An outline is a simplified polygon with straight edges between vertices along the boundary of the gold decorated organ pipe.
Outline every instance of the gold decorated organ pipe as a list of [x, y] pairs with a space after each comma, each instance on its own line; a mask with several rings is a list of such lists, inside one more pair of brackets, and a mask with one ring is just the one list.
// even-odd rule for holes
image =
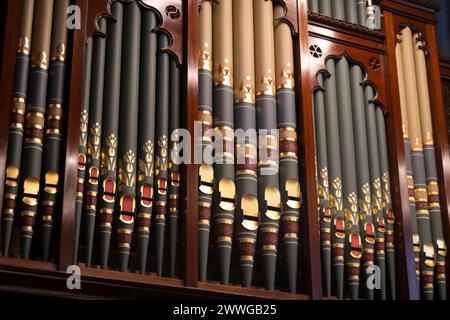
[[296, 292], [297, 275], [298, 251], [299, 212], [302, 201], [299, 180], [297, 142], [296, 103], [294, 73], [294, 50], [291, 30], [287, 23], [278, 19], [284, 16], [284, 11], [283, 7], [275, 4], [274, 11], [275, 28], [274, 32], [275, 54], [275, 77], [277, 110], [276, 114], [279, 133], [279, 188], [281, 196], [281, 211], [280, 232], [281, 246], [284, 252], [284, 260], [287, 274], [286, 275], [289, 292]]
[[233, 32], [232, 9], [232, 0], [212, 1], [213, 9], [213, 82], [214, 131], [221, 134], [223, 148], [222, 153], [216, 151], [214, 170], [215, 192], [213, 196], [213, 218], [215, 241], [215, 250], [217, 261], [219, 279], [224, 284], [228, 284], [229, 280], [232, 247], [233, 227], [235, 218], [236, 196], [234, 161], [234, 135], [233, 90]]
[[[201, 123], [202, 127], [201, 143], [203, 152], [208, 144], [212, 142], [211, 132], [213, 119], [212, 72], [212, 18], [212, 1], [204, 1], [200, 8], [199, 16], [200, 24], [199, 28], [200, 32], [200, 44], [198, 72], [199, 72], [199, 94], [198, 119]], [[212, 164], [202, 163], [199, 169], [198, 211], [198, 235], [199, 265], [199, 281], [206, 281], [208, 259], [212, 199], [214, 190], [214, 172]]]
[[98, 231], [99, 249], [99, 260], [101, 268], [105, 269], [108, 265], [108, 261], [114, 211], [116, 199], [117, 154], [119, 129], [119, 116], [120, 94], [121, 62], [123, 27], [123, 7], [121, 2], [114, 2], [111, 7], [111, 11], [115, 21], [109, 20], [107, 26], [107, 30], [105, 66], [104, 92], [103, 96], [104, 102], [102, 121], [101, 152], [101, 166], [99, 184], [99, 193], [98, 197], [99, 207]]
[[401, 32], [401, 47], [403, 68], [406, 92], [406, 108], [409, 125], [409, 129], [411, 141], [411, 153], [414, 183], [414, 194], [416, 201], [418, 227], [421, 243], [421, 276], [423, 293], [423, 297], [428, 300], [432, 300], [434, 296], [434, 282], [435, 252], [432, 240], [430, 217], [428, 201], [426, 177], [425, 164], [425, 160], [423, 150], [423, 139], [421, 129], [419, 99], [417, 91], [417, 78], [415, 72], [414, 50], [413, 37], [410, 27], [405, 27]]
[[[364, 274], [363, 278], [367, 281], [370, 275], [367, 269], [374, 264], [374, 259], [375, 230], [372, 221], [372, 198], [381, 199], [380, 181], [378, 180], [378, 189], [375, 189], [375, 195], [371, 191], [371, 180], [367, 138], [368, 140], [366, 121], [365, 122], [367, 109], [365, 103], [364, 90], [362, 83], [365, 75], [362, 69], [359, 65], [353, 64], [350, 67], [350, 78], [352, 105], [352, 109], [354, 145], [356, 163], [356, 167], [357, 191], [359, 206], [359, 223], [362, 246], [362, 269]], [[373, 290], [366, 286], [366, 297], [373, 300]], [[376, 197], [377, 190], [380, 197]], [[379, 175], [374, 180], [379, 179]], [[384, 269], [381, 271], [382, 277]], [[381, 205], [379, 209], [381, 213]]]
[[19, 193], [22, 197], [20, 205], [21, 219], [21, 255], [23, 259], [28, 259], [31, 247], [34, 226], [40, 192], [41, 169], [43, 152], [44, 129], [46, 110], [46, 104], [50, 50], [52, 31], [52, 19], [49, 19], [53, 12], [54, 0], [37, 0], [35, 4], [35, 9], [33, 23], [33, 36], [31, 50], [31, 67], [29, 72], [27, 102], [26, 124], [25, 137], [22, 154], [21, 171], [21, 177], [22, 185]]
[[[414, 257], [416, 272], [416, 280], [418, 291], [420, 287], [420, 254], [421, 250], [420, 239], [418, 229], [416, 207], [416, 201], [414, 195], [414, 181], [411, 154], [411, 144], [409, 136], [409, 126], [406, 105], [406, 92], [403, 68], [401, 43], [396, 43], [396, 57], [398, 73], [399, 94], [400, 100], [402, 123], [404, 147], [405, 149], [405, 157], [407, 173], [407, 181], [409, 197], [409, 206], [411, 218]], [[402, 39], [400, 35], [398, 39]]]
[[169, 199], [168, 202], [169, 211], [168, 215], [169, 225], [169, 256], [170, 276], [174, 278], [176, 272], [177, 250], [178, 221], [180, 186], [180, 162], [178, 142], [180, 138], [179, 127], [180, 129], [180, 96], [180, 70], [174, 57], [170, 57], [170, 98], [169, 109], [170, 113], [169, 126], [169, 133], [171, 136], [169, 169], [168, 192]]
[[[93, 41], [91, 80], [90, 96], [89, 103], [89, 113], [87, 149], [87, 160], [86, 167], [87, 181], [85, 182], [84, 199], [84, 228], [86, 248], [85, 258], [87, 267], [91, 266], [97, 206], [97, 198], [99, 187], [98, 188], [100, 173], [100, 150], [102, 123], [104, 79], [105, 62], [106, 42], [105, 38], [101, 37], [95, 37]], [[106, 20], [102, 18], [98, 22], [101, 32], [106, 33]]]
[[413, 37], [414, 39], [414, 51], [416, 72], [421, 126], [424, 148], [425, 170], [427, 186], [428, 199], [431, 227], [433, 243], [436, 255], [436, 284], [440, 300], [446, 300], [446, 244], [444, 238], [440, 202], [438, 179], [436, 164], [436, 156], [433, 135], [433, 131], [431, 115], [431, 107], [427, 74], [425, 44], [420, 35], [416, 33]]
[[257, 148], [255, 98], [254, 46], [253, 17], [253, 0], [233, 0], [233, 31], [234, 69], [235, 73], [234, 80], [234, 110], [236, 134], [236, 170], [235, 174], [237, 199], [237, 209], [235, 223], [236, 237], [238, 252], [238, 257], [241, 274], [241, 284], [245, 287], [251, 286], [256, 248], [257, 231], [260, 219], [259, 214], [257, 172]]
[[259, 207], [262, 213], [260, 218], [261, 224], [259, 229], [262, 263], [264, 274], [264, 285], [267, 290], [273, 290], [275, 285], [275, 277], [277, 257], [279, 222], [281, 215], [281, 198], [279, 188], [278, 142], [275, 80], [275, 59], [273, 17], [273, 6], [272, 1], [260, 0], [254, 0], [255, 60], [256, 112], [257, 119], [259, 159], [258, 164], [258, 193]]
[[357, 181], [355, 169], [356, 163], [356, 159], [354, 137], [354, 127], [352, 121], [352, 113], [351, 109], [352, 103], [350, 81], [349, 61], [345, 56], [336, 61], [336, 74], [338, 111], [339, 133], [341, 152], [341, 157], [343, 201], [344, 214], [346, 226], [346, 231], [345, 262], [349, 292], [352, 299], [358, 299], [360, 267], [362, 252], [362, 243], [360, 234], [359, 219], [359, 205], [357, 195]]
[[11, 106], [10, 124], [8, 136], [8, 148], [6, 158], [6, 169], [4, 187], [4, 194], [2, 216], [2, 250], [4, 257], [8, 256], [14, 216], [17, 205], [17, 198], [19, 187], [20, 170], [26, 110], [25, 103], [27, 95], [28, 76], [32, 35], [34, 4], [35, 0], [24, 0], [22, 6], [22, 10], [19, 31], [19, 36], [16, 57], [15, 76], [14, 80], [13, 95]]
[[389, 170], [388, 158], [387, 137], [386, 133], [384, 112], [379, 106], [376, 110], [379, 153], [379, 157], [381, 178], [382, 200], [383, 217], [386, 223], [385, 242], [387, 265], [386, 274], [389, 281], [390, 295], [391, 300], [396, 300], [396, 286], [395, 263], [394, 231], [394, 226], [395, 218], [391, 202]]
[[158, 48], [157, 47], [157, 35], [154, 31], [157, 25], [157, 15], [151, 10], [142, 10], [141, 58], [140, 73], [141, 74], [140, 87], [138, 150], [138, 179], [137, 196], [136, 235], [138, 259], [138, 266], [141, 273], [145, 273], [148, 253], [149, 242], [152, 212], [154, 203], [153, 199], [154, 193], [154, 162], [156, 107], [156, 60]]
[[122, 63], [120, 95], [120, 104], [118, 162], [119, 181], [118, 188], [118, 210], [116, 226], [118, 266], [121, 271], [126, 271], [128, 268], [129, 257], [131, 246], [135, 219], [136, 205], [136, 190], [138, 127], [139, 97], [140, 44], [141, 36], [141, 14], [138, 2], [124, 3], [124, 18], [123, 33], [125, 36], [123, 39], [121, 65]]
[[85, 47], [83, 77], [83, 89], [81, 103], [80, 127], [79, 150], [77, 172], [78, 170], [77, 181], [76, 210], [75, 215], [74, 253], [73, 263], [76, 264], [78, 261], [78, 253], [79, 239], [81, 224], [81, 219], [83, 207], [83, 200], [85, 179], [85, 175], [87, 152], [88, 126], [89, 112], [89, 101], [91, 86], [91, 78], [92, 58], [93, 42], [92, 38], [89, 38]]
[[155, 169], [156, 189], [154, 195], [154, 220], [155, 226], [154, 230], [156, 253], [156, 272], [158, 276], [162, 275], [164, 243], [165, 225], [167, 208], [168, 190], [168, 162], [169, 116], [169, 86], [170, 79], [169, 75], [170, 65], [170, 57], [168, 53], [162, 50], [169, 45], [169, 40], [167, 35], [161, 32], [158, 36], [157, 81], [156, 93], [157, 101], [156, 106], [157, 110], [156, 135], [156, 158]]
[[48, 261], [56, 204], [59, 194], [60, 170], [59, 166], [61, 149], [62, 133], [62, 123], [64, 100], [65, 68], [65, 63], [67, 47], [67, 38], [66, 15], [69, 0], [61, 0], [55, 2], [52, 42], [51, 49], [51, 59], [49, 73], [49, 81], [47, 115], [45, 127], [45, 135], [42, 178], [41, 185], [40, 205], [41, 223], [41, 248], [43, 261]]
[[[331, 296], [331, 222], [329, 194], [328, 169], [328, 161], [325, 116], [325, 106], [323, 89], [318, 89], [313, 95], [314, 103], [315, 135], [315, 140], [317, 164], [317, 174], [319, 214], [321, 233], [321, 249], [322, 267], [324, 279], [325, 296]], [[324, 88], [323, 74], [319, 73], [317, 77], [319, 86]], [[280, 162], [280, 167], [283, 165]]]
[[330, 77], [326, 77], [324, 82], [326, 89], [325, 93], [326, 123], [327, 148], [329, 169], [329, 180], [330, 206], [332, 221], [331, 235], [333, 270], [333, 279], [336, 296], [341, 300], [344, 296], [344, 269], [345, 233], [345, 223], [343, 209], [342, 186], [341, 151], [339, 146], [340, 136], [338, 124], [337, 120], [338, 116], [336, 78], [336, 71], [334, 59], [329, 59], [326, 63], [327, 70]]
[[[369, 261], [371, 261], [373, 266], [374, 262], [375, 252], [374, 247], [376, 244], [376, 226], [378, 223], [377, 218], [381, 216], [380, 213], [382, 209], [381, 168], [379, 152], [379, 144], [381, 143], [378, 138], [377, 133], [376, 106], [371, 102], [374, 97], [374, 91], [372, 87], [366, 86], [364, 89], [364, 94], [365, 102], [364, 106], [365, 110], [365, 120], [367, 132], [367, 142], [369, 162], [370, 185], [371, 197], [371, 212], [367, 215], [361, 231], [364, 232], [365, 237], [363, 240], [365, 244], [363, 256], [365, 256], [364, 262], [364, 266], [370, 266]], [[368, 291], [369, 299], [373, 299], [374, 295], [374, 291]]]

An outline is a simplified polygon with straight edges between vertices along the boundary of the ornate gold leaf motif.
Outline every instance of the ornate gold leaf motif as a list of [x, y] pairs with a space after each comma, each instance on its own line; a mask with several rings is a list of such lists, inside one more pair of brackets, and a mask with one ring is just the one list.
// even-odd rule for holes
[[233, 84], [232, 73], [231, 68], [227, 66], [219, 65], [217, 70], [216, 77], [216, 85], [230, 86], [230, 88]]
[[[176, 141], [172, 141], [171, 149], [170, 162], [170, 166], [172, 167], [174, 163], [180, 163], [181, 161], [180, 156], [180, 152], [179, 145]], [[176, 140], [178, 140], [178, 130], [176, 130]]]
[[381, 209], [382, 208], [382, 204], [380, 203], [381, 195], [381, 183], [380, 178], [376, 178], [373, 183], [374, 195], [372, 195], [371, 204], [372, 202], [372, 215], [376, 215], [377, 211]]
[[333, 182], [332, 184], [334, 189], [334, 195], [330, 195], [330, 204], [334, 215], [335, 211], [342, 211], [343, 207], [342, 194], [342, 183], [340, 179], [336, 178]]
[[383, 204], [383, 208], [387, 207], [386, 206], [386, 205], [391, 204], [390, 183], [389, 172], [385, 172], [382, 177], [383, 181], [383, 187], [384, 187], [382, 191]]
[[[260, 93], [258, 94], [273, 95], [271, 96], [275, 95], [275, 85], [273, 77], [270, 74], [268, 75], [263, 75], [261, 79], [261, 83], [263, 84], [263, 91]], [[269, 70], [269, 73], [272, 71], [270, 70]]]
[[87, 141], [88, 116], [88, 112], [85, 110], [83, 110], [81, 114], [80, 129], [81, 132], [80, 137], [80, 146], [85, 147], [86, 147]]
[[89, 135], [88, 148], [88, 156], [92, 159], [99, 159], [100, 153], [100, 145], [101, 127], [99, 123], [95, 123], [90, 129]]
[[158, 141], [158, 154], [156, 158], [156, 176], [157, 174], [158, 176], [161, 171], [167, 171], [168, 163], [168, 141], [166, 136], [164, 134]]
[[360, 220], [365, 220], [367, 216], [371, 213], [371, 200], [370, 189], [370, 185], [371, 184], [367, 183], [362, 186], [362, 194], [364, 195], [364, 199], [360, 199], [359, 202], [360, 216]]
[[198, 68], [202, 70], [206, 70], [211, 71], [212, 65], [212, 60], [210, 52], [203, 49], [200, 49], [199, 54], [199, 64]]
[[102, 160], [101, 162], [102, 174], [106, 174], [107, 171], [115, 171], [116, 169], [117, 155], [117, 138], [113, 133], [106, 138], [106, 147], [105, 145], [106, 150], [102, 150]]
[[322, 168], [319, 174], [320, 177], [318, 185], [318, 190], [319, 204], [323, 204], [323, 201], [328, 200], [329, 196], [328, 179], [328, 169], [326, 168]]
[[120, 190], [123, 190], [124, 187], [129, 187], [134, 188], [135, 184], [135, 180], [136, 174], [134, 169], [134, 165], [136, 160], [136, 156], [132, 150], [129, 150], [124, 154], [123, 158], [119, 160], [119, 174]]
[[278, 87], [279, 89], [283, 88], [286, 89], [294, 89], [295, 85], [294, 75], [292, 70], [290, 67], [282, 70], [281, 73], [282, 84]]
[[144, 143], [144, 144], [142, 148], [143, 152], [143, 159], [139, 159], [138, 163], [139, 169], [139, 181], [141, 181], [147, 176], [152, 177], [153, 175], [153, 168], [154, 164], [153, 159], [154, 146], [153, 141], [149, 140]]
[[255, 103], [254, 102], [254, 91], [253, 86], [249, 83], [245, 81], [243, 81], [240, 86], [239, 88], [238, 97], [237, 101], [251, 104]]
[[358, 201], [357, 196], [355, 192], [353, 192], [348, 195], [347, 200], [349, 207], [348, 207], [344, 209], [344, 213], [346, 218], [347, 228], [349, 228], [350, 229], [352, 225], [358, 224], [359, 219], [358, 214]]

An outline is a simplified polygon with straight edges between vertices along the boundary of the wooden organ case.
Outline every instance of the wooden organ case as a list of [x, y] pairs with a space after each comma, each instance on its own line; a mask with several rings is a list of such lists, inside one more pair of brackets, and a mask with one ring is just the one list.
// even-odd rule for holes
[[[445, 249], [450, 241], [450, 159], [445, 107], [448, 102], [448, 64], [438, 56], [434, 15], [437, 8], [430, 1], [374, 0], [381, 11], [381, 30], [366, 28], [367, 1], [287, 0], [70, 0], [24, 0], [2, 2], [1, 50], [0, 185], [1, 228], [0, 291], [79, 298], [253, 298], [303, 300], [312, 299], [445, 299], [449, 291], [449, 257]], [[176, 163], [171, 155], [181, 147], [169, 139], [181, 135], [177, 128], [200, 133], [202, 153], [218, 131], [224, 136], [222, 158], [232, 158], [242, 149], [245, 162], [237, 164]], [[266, 134], [241, 142], [227, 136], [234, 129], [278, 129], [279, 136]], [[81, 290], [68, 291], [66, 284], [68, 266], [79, 265], [83, 281]], [[367, 268], [379, 265], [382, 275], [382, 290], [366, 290]], [[69, 5], [76, 16], [77, 27], [64, 33], [65, 22], [55, 17]], [[255, 153], [279, 148], [275, 161], [262, 161]], [[187, 145], [193, 155], [199, 152], [195, 136]], [[52, 25], [42, 26], [46, 12], [54, 12]], [[260, 172], [280, 167], [275, 179]], [[257, 148], [264, 137], [268, 145]]]

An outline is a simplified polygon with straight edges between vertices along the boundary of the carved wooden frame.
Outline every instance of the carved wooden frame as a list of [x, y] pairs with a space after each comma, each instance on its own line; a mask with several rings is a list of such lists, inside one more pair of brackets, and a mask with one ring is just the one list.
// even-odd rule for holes
[[[444, 233], [446, 244], [450, 243], [450, 161], [446, 119], [445, 114], [440, 75], [439, 59], [436, 36], [434, 15], [436, 7], [432, 5], [431, 1], [414, 1], [414, 7], [408, 6], [406, 2], [402, 0], [382, 0], [379, 5], [385, 10], [384, 15], [385, 27], [388, 35], [386, 40], [389, 71], [392, 79], [397, 79], [397, 66], [395, 52], [396, 38], [397, 34], [402, 28], [407, 26], [421, 34], [422, 39], [426, 45], [426, 58], [429, 89], [430, 87], [431, 111], [436, 151], [437, 168], [438, 172]], [[392, 109], [400, 109], [399, 90], [398, 83], [396, 82], [391, 84], [391, 99]], [[416, 287], [414, 283], [412, 266], [408, 265], [408, 274], [410, 298], [414, 299], [418, 299]], [[450, 262], [450, 258], [447, 254], [446, 266], [447, 264], [447, 280], [450, 275], [450, 271], [448, 267]], [[405, 215], [405, 221], [410, 225], [410, 217]], [[450, 293], [450, 284], [447, 282], [447, 294]], [[409, 246], [409, 240], [405, 236], [405, 245]]]

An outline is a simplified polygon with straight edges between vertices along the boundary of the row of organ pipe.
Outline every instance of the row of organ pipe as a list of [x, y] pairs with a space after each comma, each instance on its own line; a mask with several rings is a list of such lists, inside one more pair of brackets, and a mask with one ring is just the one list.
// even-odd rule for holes
[[[213, 162], [204, 161], [199, 170], [198, 222], [199, 244], [199, 281], [217, 280], [224, 284], [238, 283], [245, 287], [255, 284], [255, 270], [263, 274], [259, 283], [269, 290], [282, 287], [296, 293], [298, 249], [298, 228], [301, 199], [298, 168], [296, 114], [296, 100], [294, 88], [294, 63], [292, 33], [289, 26], [279, 19], [284, 16], [284, 8], [273, 1], [257, 0], [223, 0], [219, 1], [204, 1], [200, 9], [199, 95], [200, 99], [198, 120], [202, 123], [203, 132], [201, 140], [205, 154], [213, 143], [216, 149]], [[244, 137], [238, 133], [248, 132]]]
[[417, 287], [423, 299], [430, 299], [437, 298], [446, 300], [446, 244], [444, 240], [436, 160], [431, 114], [431, 107], [426, 63], [427, 53], [424, 42], [419, 32], [414, 31], [409, 27], [404, 27], [397, 36], [396, 53], [404, 142], [408, 175], [407, 176], [413, 237], [414, 255], [416, 266]]
[[65, 74], [67, 43], [66, 12], [69, 0], [56, 1], [50, 0], [23, 0], [19, 31], [20, 35], [17, 48], [15, 74], [8, 141], [1, 225], [2, 229], [2, 256], [19, 256], [26, 260], [33, 255], [47, 262], [51, 255], [51, 242], [54, 226], [58, 218], [59, 203], [61, 190], [61, 155], [63, 148], [63, 129]]
[[[122, 271], [137, 270], [143, 274], [151, 270], [158, 275], [176, 276], [176, 268], [180, 175], [179, 164], [172, 162], [176, 158], [168, 156], [179, 147], [171, 138], [178, 133], [180, 125], [180, 70], [174, 57], [164, 50], [170, 45], [167, 34], [154, 32], [160, 23], [156, 12], [139, 5], [135, 0], [129, 3], [115, 2], [110, 6], [114, 19], [101, 18], [98, 23], [101, 31], [106, 37], [93, 37], [88, 40], [85, 53], [84, 88], [82, 103], [80, 147], [78, 169], [78, 182], [74, 262], [84, 262], [87, 266], [98, 265], [102, 268], [117, 268]], [[152, 263], [151, 267], [146, 266], [148, 261]]]
[[[365, 85], [366, 73], [359, 65], [354, 63], [344, 56], [338, 59], [330, 57], [326, 62], [326, 70], [320, 72], [317, 77], [319, 87], [313, 95], [314, 107], [316, 158], [319, 214], [321, 235], [321, 248], [324, 290], [325, 297], [334, 295], [341, 299], [348, 296], [353, 299], [396, 298], [394, 236], [394, 215], [391, 204], [388, 160], [384, 114], [383, 109], [373, 103], [376, 93], [371, 85]], [[375, 265], [379, 267], [381, 277], [379, 295], [367, 284], [367, 279], [374, 273], [368, 269]]]
[[339, 20], [346, 21], [350, 23], [357, 24], [365, 26], [367, 19], [367, 0], [308, 0], [308, 10], [312, 12], [334, 18]]

